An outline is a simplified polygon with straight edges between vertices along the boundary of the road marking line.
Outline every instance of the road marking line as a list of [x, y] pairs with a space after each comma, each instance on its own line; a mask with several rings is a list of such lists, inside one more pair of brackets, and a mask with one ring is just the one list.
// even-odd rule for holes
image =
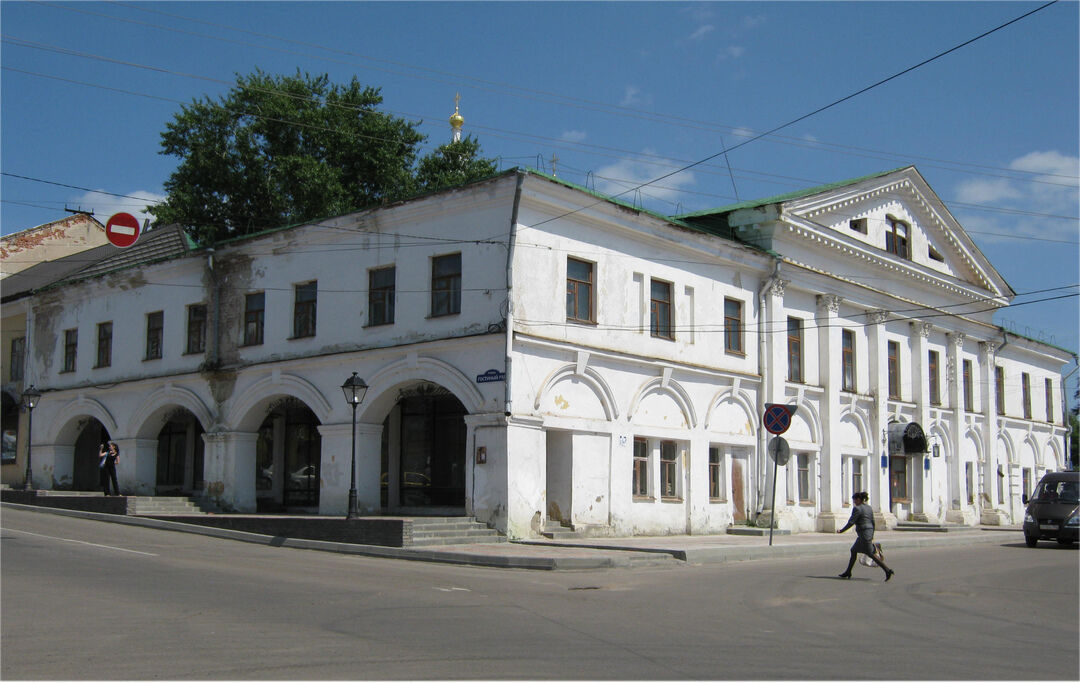
[[158, 556], [158, 554], [134, 550], [112, 546], [88, 542], [79, 540], [45, 535], [32, 532], [4, 527], [0, 529], [7, 531], [12, 531], [38, 537], [75, 543], [87, 545], [107, 549], [150, 556]]
[[469, 589], [457, 587], [443, 588], [445, 587], [432, 587], [436, 590], [447, 592], [460, 591], [471, 592], [471, 590]]

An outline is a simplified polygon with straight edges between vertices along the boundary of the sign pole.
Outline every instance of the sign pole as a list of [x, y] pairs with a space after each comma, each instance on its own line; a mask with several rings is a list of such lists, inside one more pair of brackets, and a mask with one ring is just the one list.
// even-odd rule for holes
[[773, 530], [776, 523], [775, 501], [776, 489], [776, 483], [778, 467], [778, 457], [773, 458], [774, 463], [772, 489], [772, 498], [770, 514], [770, 523], [769, 546], [773, 546]]

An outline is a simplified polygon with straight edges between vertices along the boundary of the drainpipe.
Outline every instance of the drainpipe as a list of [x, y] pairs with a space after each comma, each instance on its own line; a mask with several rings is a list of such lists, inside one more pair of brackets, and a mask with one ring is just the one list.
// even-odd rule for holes
[[504, 415], [508, 417], [512, 414], [512, 394], [511, 390], [512, 372], [513, 318], [513, 261], [516, 232], [522, 188], [525, 176], [524, 172], [518, 171], [507, 246], [506, 281], [506, 316], [505, 320], [506, 330], [504, 400]]
[[212, 312], [210, 340], [207, 363], [209, 369], [213, 370], [217, 369], [219, 358], [220, 301], [220, 294], [214, 264], [214, 255], [215, 251], [213, 247], [209, 247], [207, 251], [207, 264], [211, 281], [211, 302]]
[[[772, 273], [763, 285], [758, 294], [759, 307], [758, 326], [758, 366], [761, 382], [757, 397], [758, 415], [764, 415], [765, 399], [767, 386], [766, 375], [767, 368], [766, 359], [766, 332], [765, 328], [766, 310], [766, 299], [767, 293], [779, 279], [781, 260], [774, 256], [774, 269]], [[765, 483], [764, 470], [766, 447], [766, 434], [764, 429], [759, 426], [758, 431], [758, 472], [755, 478], [757, 482], [756, 511], [759, 515], [763, 511]]]

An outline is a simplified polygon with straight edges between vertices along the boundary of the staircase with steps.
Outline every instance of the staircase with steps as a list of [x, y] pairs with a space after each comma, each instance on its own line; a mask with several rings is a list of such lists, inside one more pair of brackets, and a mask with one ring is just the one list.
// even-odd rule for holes
[[206, 503], [189, 497], [171, 496], [127, 496], [127, 514], [135, 516], [165, 516], [169, 515], [188, 516], [197, 516], [219, 511]]
[[895, 531], [950, 532], [956, 532], [975, 531], [980, 528], [958, 524], [909, 521], [901, 521], [896, 523]]
[[560, 521], [548, 519], [539, 531], [540, 535], [551, 540], [565, 540], [580, 539], [584, 538], [581, 532], [576, 530], [571, 526], [564, 526]]
[[507, 538], [477, 520], [473, 517], [413, 517], [411, 521], [411, 547], [459, 544], [494, 543], [505, 543]]

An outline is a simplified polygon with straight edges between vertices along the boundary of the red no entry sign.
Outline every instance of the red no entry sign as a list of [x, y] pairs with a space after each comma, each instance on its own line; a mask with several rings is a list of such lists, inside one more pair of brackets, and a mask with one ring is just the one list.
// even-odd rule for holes
[[791, 424], [791, 417], [795, 410], [795, 407], [782, 404], [766, 404], [762, 419], [764, 427], [768, 432], [778, 435], [787, 431]]
[[106, 225], [106, 235], [109, 242], [118, 247], [124, 248], [130, 246], [135, 243], [140, 233], [140, 225], [138, 219], [128, 213], [117, 213], [109, 218]]

